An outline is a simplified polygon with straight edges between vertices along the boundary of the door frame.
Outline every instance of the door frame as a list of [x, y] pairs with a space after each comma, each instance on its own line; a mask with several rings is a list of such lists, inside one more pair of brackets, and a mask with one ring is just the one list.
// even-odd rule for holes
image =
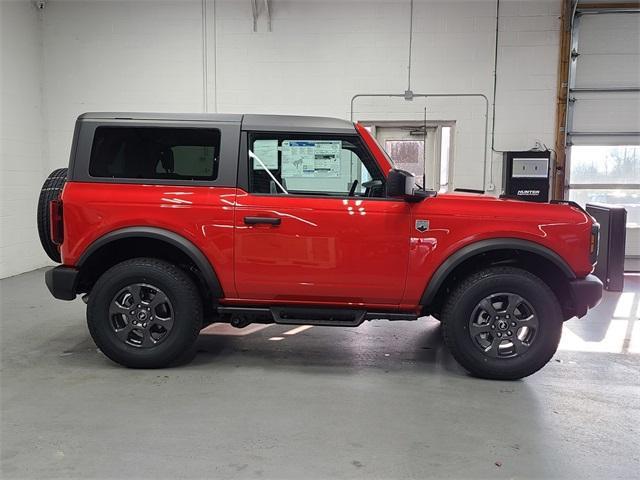
[[[376, 131], [378, 127], [383, 128], [397, 128], [406, 127], [413, 128], [426, 126], [428, 128], [435, 128], [434, 150], [433, 154], [437, 164], [435, 169], [434, 182], [437, 191], [440, 186], [440, 173], [442, 153], [442, 146], [441, 142], [442, 136], [442, 127], [450, 127], [449, 165], [448, 166], [448, 191], [454, 191], [455, 185], [454, 173], [455, 153], [455, 138], [456, 122], [453, 120], [423, 120], [368, 120], [357, 122], [370, 129], [372, 136], [377, 139]], [[382, 149], [385, 146], [381, 145]]]
[[[259, 305], [291, 305], [311, 303], [318, 306], [363, 307], [396, 311], [401, 306], [405, 293], [405, 287], [401, 280], [406, 277], [410, 252], [409, 236], [412, 217], [410, 204], [403, 199], [383, 196], [377, 197], [351, 197], [347, 195], [334, 195], [328, 196], [298, 193], [277, 194], [250, 192], [250, 169], [248, 152], [250, 140], [253, 134], [280, 137], [303, 135], [313, 137], [325, 136], [340, 137], [351, 137], [360, 142], [364, 152], [380, 174], [384, 176], [374, 154], [359, 135], [343, 134], [322, 134], [294, 131], [262, 131], [242, 131], [238, 164], [237, 199], [234, 208], [234, 284], [238, 298], [230, 301]], [[294, 238], [293, 233], [286, 230], [289, 218], [301, 222], [303, 228], [323, 226], [330, 229], [333, 238], [337, 238], [345, 230], [331, 227], [331, 213], [327, 214], [327, 210], [335, 211], [334, 204], [339, 206], [339, 219], [361, 218], [363, 222], [375, 222], [377, 212], [383, 224], [388, 223], [396, 216], [400, 227], [388, 229], [398, 241], [400, 260], [394, 260], [393, 266], [404, 270], [398, 281], [389, 283], [389, 269], [381, 269], [375, 273], [384, 276], [372, 287], [378, 289], [380, 295], [369, 298], [365, 294], [347, 296], [348, 289], [341, 287], [325, 282], [297, 282], [294, 290], [288, 284], [286, 295], [277, 290], [275, 298], [268, 298], [258, 283], [240, 270], [243, 260], [239, 244], [247, 233], [253, 232]], [[282, 231], [273, 232], [270, 226], [259, 227], [243, 224], [243, 215], [254, 216], [252, 211], [263, 212], [269, 217], [285, 219], [275, 227]], [[356, 271], [364, 275], [362, 263], [354, 266], [358, 259], [353, 254], [334, 258], [336, 273], [340, 273], [339, 268], [350, 274]], [[281, 270], [290, 269], [291, 274], [285, 271], [289, 281], [302, 273], [300, 266], [280, 264]], [[317, 289], [316, 296], [325, 298], [309, 301], [310, 294], [304, 289]], [[308, 219], [322, 214], [330, 221], [315, 222]], [[378, 304], [384, 293], [391, 301]], [[246, 287], [244, 293], [238, 286], [243, 280]], [[388, 293], [392, 284], [392, 289], [400, 288], [400, 292]], [[365, 268], [374, 269], [375, 265], [367, 263]], [[375, 224], [373, 231], [382, 231]], [[381, 250], [377, 258], [385, 256]], [[253, 264], [252, 272], [259, 267]], [[354, 220], [349, 220], [350, 225], [355, 225]], [[301, 235], [302, 239], [314, 237]], [[358, 245], [358, 252], [365, 251]], [[371, 211], [365, 213], [368, 204]], [[379, 242], [385, 248], [388, 243]], [[353, 236], [354, 241], [361, 237]]]

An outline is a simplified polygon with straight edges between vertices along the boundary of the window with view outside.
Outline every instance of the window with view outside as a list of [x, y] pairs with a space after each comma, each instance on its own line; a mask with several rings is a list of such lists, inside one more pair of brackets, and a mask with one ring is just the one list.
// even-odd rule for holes
[[621, 205], [627, 209], [627, 228], [640, 227], [640, 146], [572, 146], [571, 151], [570, 176], [570, 199], [584, 206], [587, 203], [599, 203]]
[[394, 163], [397, 168], [411, 172], [421, 181], [424, 175], [425, 166], [424, 161], [424, 140], [387, 140], [385, 143], [385, 150], [393, 160]]

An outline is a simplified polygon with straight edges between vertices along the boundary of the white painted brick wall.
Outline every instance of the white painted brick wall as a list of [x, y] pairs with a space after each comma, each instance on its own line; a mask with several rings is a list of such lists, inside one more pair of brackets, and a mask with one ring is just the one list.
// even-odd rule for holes
[[202, 10], [200, 1], [60, 1], [48, 2], [44, 16], [44, 60], [45, 136], [49, 149], [49, 169], [67, 166], [75, 118], [81, 113], [89, 111], [138, 111], [183, 112], [202, 111]]
[[36, 209], [39, 190], [44, 178], [43, 159], [43, 136], [41, 90], [42, 67], [41, 28], [38, 12], [29, 0], [14, 1], [0, 1], [0, 70], [1, 74], [0, 103], [0, 279], [42, 266], [48, 262], [38, 240], [36, 224]]
[[[230, 112], [279, 113], [349, 117], [351, 96], [357, 93], [402, 93], [407, 87], [409, 0], [271, 0], [273, 32], [267, 32], [264, 14], [259, 17], [258, 32], [253, 32], [250, 2], [242, 0], [207, 0], [208, 24], [208, 111]], [[50, 0], [43, 16], [43, 120], [45, 163], [47, 171], [67, 164], [74, 118], [82, 112], [96, 110], [147, 111], [203, 111], [202, 1], [97, 1]], [[536, 139], [550, 146], [554, 143], [555, 100], [560, 0], [502, 0], [496, 108], [496, 149], [531, 149]], [[495, 0], [415, 0], [412, 79], [412, 90], [422, 93], [484, 93], [492, 102], [495, 13]], [[427, 102], [429, 120], [456, 120], [454, 182], [458, 187], [478, 188], [482, 186], [484, 130], [484, 104], [474, 99], [432, 99]], [[355, 119], [422, 119], [425, 101], [406, 102], [399, 99], [357, 100]], [[498, 184], [499, 194], [501, 156], [496, 154], [491, 182]]]

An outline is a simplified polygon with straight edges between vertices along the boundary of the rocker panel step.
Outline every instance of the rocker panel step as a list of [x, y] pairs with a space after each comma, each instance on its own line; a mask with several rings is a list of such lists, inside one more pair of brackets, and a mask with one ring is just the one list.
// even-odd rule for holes
[[273, 323], [292, 325], [298, 325], [303, 324], [321, 326], [359, 326], [363, 321], [376, 319], [394, 321], [408, 321], [417, 319], [419, 315], [408, 313], [380, 312], [373, 312], [360, 309], [339, 309], [304, 307], [251, 307], [219, 306], [217, 310], [220, 315], [229, 315], [232, 325], [240, 327], [253, 323]]
[[330, 309], [316, 308], [285, 307], [273, 307], [271, 310], [275, 322], [281, 324], [303, 324], [323, 326], [359, 326], [364, 320], [366, 314], [365, 310]]

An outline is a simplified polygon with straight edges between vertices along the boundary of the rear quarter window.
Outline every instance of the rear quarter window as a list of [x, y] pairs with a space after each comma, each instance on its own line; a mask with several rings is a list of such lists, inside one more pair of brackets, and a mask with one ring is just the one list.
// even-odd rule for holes
[[217, 179], [219, 166], [220, 136], [219, 129], [201, 128], [146, 127], [102, 126], [96, 128], [90, 156], [89, 173], [91, 177], [155, 180], [174, 180], [183, 181], [187, 180], [212, 181]]

